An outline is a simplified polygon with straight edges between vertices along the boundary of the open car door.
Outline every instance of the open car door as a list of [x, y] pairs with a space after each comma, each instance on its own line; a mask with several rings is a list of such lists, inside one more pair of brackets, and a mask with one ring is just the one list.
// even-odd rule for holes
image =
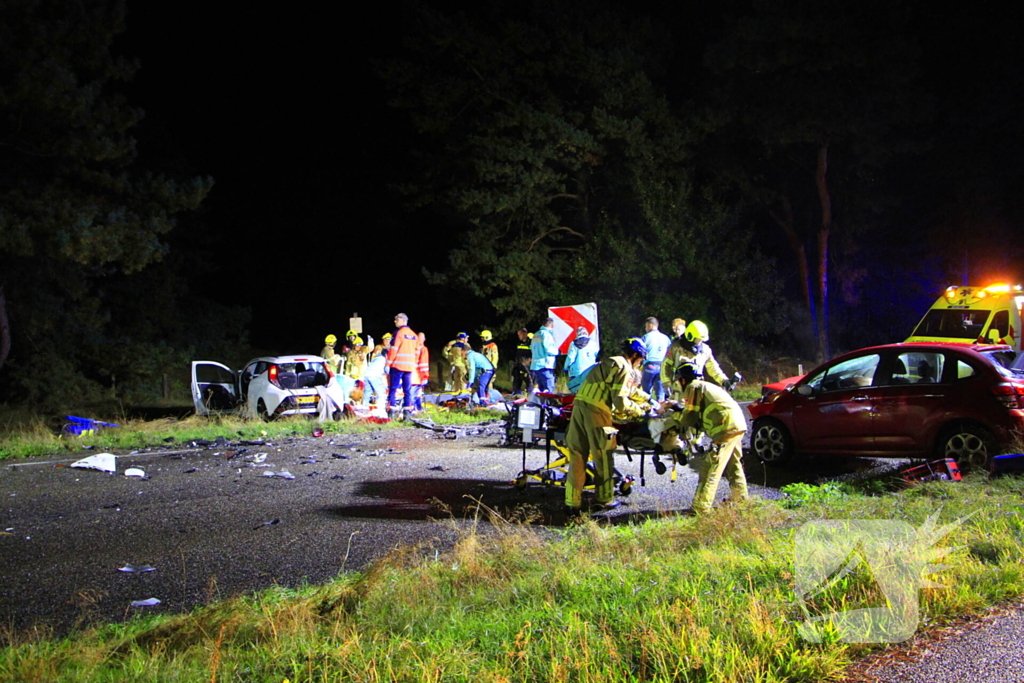
[[216, 412], [236, 412], [239, 407], [239, 391], [237, 381], [237, 374], [225, 365], [210, 361], [192, 361], [192, 370], [191, 389], [196, 415], [206, 416]]

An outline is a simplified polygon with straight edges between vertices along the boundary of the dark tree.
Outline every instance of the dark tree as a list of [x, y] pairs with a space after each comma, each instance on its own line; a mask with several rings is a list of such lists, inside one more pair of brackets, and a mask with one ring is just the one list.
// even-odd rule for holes
[[418, 134], [415, 166], [402, 189], [415, 205], [435, 210], [459, 236], [447, 270], [433, 275], [433, 282], [463, 289], [491, 303], [507, 331], [538, 320], [548, 304], [597, 299], [608, 334], [636, 333], [644, 316], [701, 316], [726, 317], [736, 334], [752, 331], [774, 292], [763, 260], [740, 260], [724, 245], [747, 245], [747, 235], [714, 198], [695, 187], [689, 150], [693, 135], [662, 89], [669, 36], [642, 15], [614, 13], [607, 5], [569, 1], [509, 8], [498, 2], [474, 14], [450, 16], [419, 6], [409, 14], [412, 29], [404, 58], [387, 61], [381, 69], [394, 95], [393, 104], [408, 111]]
[[[47, 376], [65, 378], [68, 392], [84, 388], [72, 380], [100, 372], [95, 357], [86, 353], [98, 345], [108, 356], [124, 336], [110, 329], [110, 321], [118, 315], [109, 305], [122, 273], [136, 273], [162, 260], [167, 252], [166, 236], [175, 225], [175, 215], [196, 208], [212, 186], [211, 178], [180, 180], [144, 170], [138, 163], [134, 129], [144, 115], [118, 94], [118, 87], [131, 77], [137, 65], [113, 53], [114, 38], [126, 29], [124, 0], [11, 0], [0, 4], [0, 364], [14, 366], [14, 384], [24, 389], [32, 368], [47, 368]], [[138, 302], [148, 295], [136, 282], [125, 285]], [[162, 282], [173, 291], [176, 279], [168, 276]]]

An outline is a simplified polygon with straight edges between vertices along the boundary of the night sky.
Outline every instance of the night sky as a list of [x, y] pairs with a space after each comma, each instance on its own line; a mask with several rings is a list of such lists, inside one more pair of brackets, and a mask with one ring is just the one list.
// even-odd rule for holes
[[[123, 53], [140, 59], [141, 69], [128, 90], [130, 101], [148, 114], [138, 133], [141, 148], [177, 154], [176, 173], [213, 176], [216, 184], [201, 216], [209, 230], [224, 237], [216, 251], [223, 268], [207, 285], [222, 302], [252, 306], [251, 342], [276, 353], [316, 350], [327, 332], [343, 335], [349, 314], [358, 310], [374, 336], [390, 328], [391, 316], [400, 309], [439, 346], [463, 329], [472, 333], [496, 322], [487, 310], [467, 307], [466, 302], [440, 301], [422, 277], [421, 268], [444, 268], [454, 237], [428, 218], [403, 215], [388, 188], [413, 139], [404, 116], [387, 108], [384, 87], [372, 73], [371, 59], [387, 56], [396, 46], [392, 17], [400, 6], [390, 2], [341, 12], [258, 11], [250, 8], [234, 13], [210, 13], [210, 5], [191, 2], [168, 4], [129, 0], [128, 32], [118, 44]], [[1022, 177], [1020, 117], [1014, 104], [1023, 98], [1015, 23], [983, 3], [935, 11], [936, 5], [922, 3], [917, 29], [928, 69], [920, 75], [936, 98], [936, 146], [923, 167], [907, 169], [905, 192], [909, 196], [935, 186], [921, 177], [946, 165], [970, 168], [975, 176], [997, 184], [1001, 199], [978, 227], [1018, 240], [1016, 228], [1024, 211], [1019, 192]], [[676, 58], [681, 63], [700, 55], [699, 44], [717, 29], [710, 3], [652, 4], [661, 19], [685, 25]]]

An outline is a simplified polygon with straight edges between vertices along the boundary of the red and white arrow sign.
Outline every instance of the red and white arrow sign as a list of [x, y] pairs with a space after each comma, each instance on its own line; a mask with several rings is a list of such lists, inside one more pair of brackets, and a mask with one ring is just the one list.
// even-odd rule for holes
[[553, 307], [548, 309], [549, 316], [555, 321], [553, 333], [560, 354], [566, 354], [570, 343], [575, 339], [577, 328], [582, 327], [587, 330], [590, 337], [598, 337], [598, 312], [596, 302], [576, 305]]

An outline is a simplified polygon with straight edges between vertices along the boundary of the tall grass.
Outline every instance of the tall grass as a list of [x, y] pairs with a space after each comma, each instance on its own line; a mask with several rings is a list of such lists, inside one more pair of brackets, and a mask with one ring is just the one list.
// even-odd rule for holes
[[[818, 644], [803, 641], [796, 630], [803, 614], [794, 602], [793, 545], [795, 530], [804, 522], [823, 519], [896, 519], [919, 526], [937, 512], [943, 524], [972, 514], [943, 543], [960, 548], [943, 561], [951, 567], [935, 578], [948, 586], [921, 591], [922, 626], [1024, 595], [1022, 481], [970, 479], [963, 482], [936, 482], [875, 497], [852, 493], [812, 500], [792, 511], [766, 500], [725, 508], [700, 518], [663, 517], [632, 525], [608, 526], [589, 521], [567, 529], [552, 541], [551, 531], [498, 518], [457, 524], [461, 535], [449, 554], [425, 557], [414, 549], [395, 552], [363, 573], [343, 575], [330, 584], [294, 590], [276, 589], [219, 602], [186, 615], [98, 627], [61, 640], [33, 634], [7, 634], [8, 646], [0, 652], [0, 681], [404, 681], [603, 682], [633, 681], [770, 682], [831, 680], [870, 646], [844, 644], [831, 637]], [[877, 594], [862, 577], [855, 577], [817, 600], [815, 607], [826, 611], [876, 604]]]

